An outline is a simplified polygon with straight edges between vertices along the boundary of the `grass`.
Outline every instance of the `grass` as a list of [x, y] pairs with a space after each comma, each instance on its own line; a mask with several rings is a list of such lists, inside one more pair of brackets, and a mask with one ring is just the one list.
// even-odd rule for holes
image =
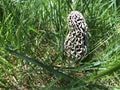
[[[91, 0], [87, 0], [86, 2], [83, 0], [71, 0], [31, 0], [33, 1], [25, 0], [1, 0], [0, 3], [0, 88], [3, 89], [34, 89], [51, 90], [49, 89], [62, 90], [67, 89], [74, 90], [108, 90], [113, 89], [111, 90], [119, 89], [120, 84], [120, 42], [120, 38], [119, 40], [120, 34], [120, 29], [119, 14], [120, 14], [118, 2], [117, 0], [95, 0], [97, 1]], [[77, 63], [73, 61], [66, 58], [63, 54], [63, 44], [68, 32], [69, 32], [67, 24], [67, 15], [73, 10], [77, 10], [81, 12], [84, 16], [88, 25], [89, 29], [88, 40], [88, 51], [85, 57]]]

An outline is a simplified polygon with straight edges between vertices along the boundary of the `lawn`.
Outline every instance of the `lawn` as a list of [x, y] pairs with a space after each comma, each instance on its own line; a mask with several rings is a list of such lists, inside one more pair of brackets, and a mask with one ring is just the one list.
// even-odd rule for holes
[[[7, 89], [14, 90], [119, 90], [120, 88], [120, 19], [120, 10], [119, 6], [120, 4], [119, 0], [59, 0], [0, 0], [0, 89], [5, 90], [9, 90]], [[69, 31], [67, 21], [67, 17], [70, 12], [76, 10], [82, 13], [88, 25], [87, 53], [84, 58], [76, 62], [66, 57], [63, 53], [63, 47], [65, 39]]]

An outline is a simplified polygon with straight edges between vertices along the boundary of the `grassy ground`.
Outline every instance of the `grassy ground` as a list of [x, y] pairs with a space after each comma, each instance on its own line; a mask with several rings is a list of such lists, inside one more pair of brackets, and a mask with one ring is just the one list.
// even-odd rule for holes
[[[25, 90], [38, 90], [36, 89], [48, 90], [52, 89], [57, 90], [65, 90], [63, 89], [70, 90], [119, 90], [120, 88], [120, 69], [119, 71], [120, 65], [120, 33], [119, 35], [120, 29], [119, 13], [120, 14], [118, 7], [120, 6], [116, 2], [116, 0], [87, 0], [86, 2], [83, 0], [73, 0], [74, 2], [70, 0], [31, 0], [33, 1], [27, 0], [0, 0], [0, 89]], [[66, 58], [63, 54], [63, 44], [66, 36], [68, 32], [67, 21], [67, 15], [73, 10], [77, 10], [81, 12], [84, 16], [88, 25], [89, 29], [88, 42], [88, 50], [87, 54], [85, 58], [76, 63], [73, 61]]]

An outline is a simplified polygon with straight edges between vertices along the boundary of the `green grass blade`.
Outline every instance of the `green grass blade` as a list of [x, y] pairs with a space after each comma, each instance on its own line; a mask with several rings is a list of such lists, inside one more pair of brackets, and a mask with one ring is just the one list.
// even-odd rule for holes
[[58, 82], [61, 78], [57, 78], [57, 79], [49, 83], [46, 88], [43, 88], [43, 90], [49, 90], [53, 87], [51, 86], [55, 86], [53, 85]]
[[114, 66], [106, 70], [101, 72], [97, 75], [92, 77], [90, 80], [91, 81], [95, 80], [99, 78], [112, 73], [115, 72], [120, 69], [120, 62], [116, 65], [112, 65]]
[[47, 70], [51, 73], [59, 77], [69, 80], [75, 80], [73, 78], [69, 76], [58, 71], [54, 69], [50, 66], [45, 65], [42, 63], [34, 59], [28, 57], [22, 54], [18, 53], [15, 51], [9, 50], [11, 49], [6, 49], [7, 51], [13, 55], [14, 55], [20, 58], [32, 63], [33, 64], [38, 65], [38, 66], [43, 68]]

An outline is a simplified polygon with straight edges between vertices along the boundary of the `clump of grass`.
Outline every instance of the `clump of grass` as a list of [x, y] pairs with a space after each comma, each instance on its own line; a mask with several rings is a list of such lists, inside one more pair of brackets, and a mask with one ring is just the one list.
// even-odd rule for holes
[[[108, 0], [107, 1], [101, 0], [95, 1], [87, 0], [89, 1], [79, 0], [67, 0], [63, 2], [62, 0], [35, 0], [31, 1], [27, 0], [26, 1], [20, 0], [1, 0], [0, 3], [0, 63], [0, 84], [1, 88], [10, 89], [40, 89], [38, 88], [47, 89], [71, 89], [75, 90], [92, 89], [104, 89], [106, 90], [110, 88], [118, 87], [120, 82], [119, 75], [119, 61], [120, 57], [119, 42], [120, 41], [119, 36], [118, 30], [119, 32], [119, 12], [117, 8], [115, 0], [110, 1]], [[89, 28], [88, 43], [88, 52], [85, 59], [80, 61], [76, 64], [63, 56], [63, 46], [64, 40], [68, 32], [67, 21], [66, 19], [68, 14], [71, 10], [77, 10], [83, 13]]]

